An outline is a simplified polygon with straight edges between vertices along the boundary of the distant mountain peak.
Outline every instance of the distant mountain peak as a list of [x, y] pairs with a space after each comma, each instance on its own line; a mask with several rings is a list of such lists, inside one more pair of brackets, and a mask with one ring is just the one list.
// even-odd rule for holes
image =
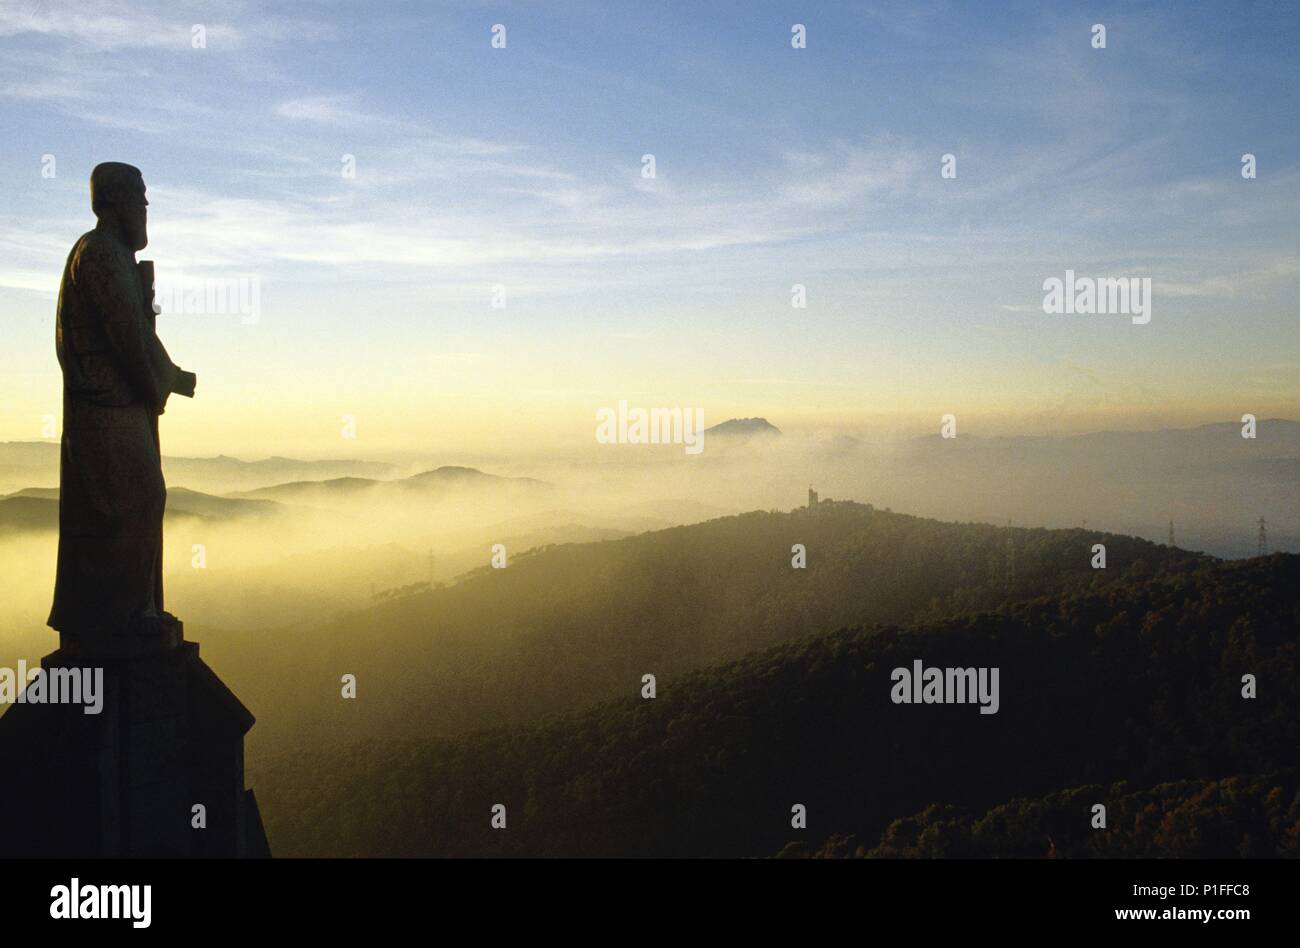
[[733, 418], [706, 429], [705, 435], [726, 436], [781, 435], [780, 430], [762, 417], [752, 418]]
[[508, 485], [528, 487], [551, 487], [550, 483], [530, 477], [492, 474], [473, 467], [454, 465], [445, 465], [422, 472], [405, 479], [405, 483], [443, 483], [457, 485], [479, 484], [490, 485]]
[[490, 475], [476, 468], [454, 465], [444, 465], [434, 469], [428, 470], [412, 476], [411, 480], [472, 480], [497, 478], [497, 475]]

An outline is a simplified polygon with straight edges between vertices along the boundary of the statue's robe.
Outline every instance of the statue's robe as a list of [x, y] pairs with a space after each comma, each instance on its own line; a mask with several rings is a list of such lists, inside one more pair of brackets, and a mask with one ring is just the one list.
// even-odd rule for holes
[[61, 632], [90, 637], [118, 634], [141, 618], [163, 613], [162, 558], [163, 519], [166, 497], [158, 436], [158, 419], [181, 371], [171, 361], [155, 332], [155, 318], [131, 248], [103, 226], [82, 236], [73, 247], [63, 273], [57, 312], [56, 349], [64, 379], [57, 572], [53, 604], [48, 624]]

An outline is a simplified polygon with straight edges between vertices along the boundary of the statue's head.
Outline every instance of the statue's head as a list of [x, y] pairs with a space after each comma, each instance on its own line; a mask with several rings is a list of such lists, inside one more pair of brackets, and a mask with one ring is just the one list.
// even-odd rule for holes
[[92, 209], [101, 223], [113, 229], [135, 252], [144, 249], [148, 243], [146, 190], [141, 171], [134, 166], [117, 162], [105, 162], [96, 166], [91, 173], [90, 182]]

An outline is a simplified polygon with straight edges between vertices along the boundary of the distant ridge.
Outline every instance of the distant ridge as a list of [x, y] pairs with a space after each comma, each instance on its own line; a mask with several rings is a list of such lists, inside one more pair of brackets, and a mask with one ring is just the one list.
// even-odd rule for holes
[[527, 477], [511, 477], [489, 474], [476, 468], [447, 465], [416, 474], [403, 480], [413, 483], [427, 483], [432, 482], [453, 484], [507, 482], [523, 485], [550, 486], [547, 482]]
[[728, 420], [706, 429], [704, 434], [719, 437], [734, 437], [779, 436], [782, 432], [764, 418], [759, 417]]
[[[278, 469], [288, 468], [307, 471], [343, 469], [369, 472], [377, 476], [395, 471], [397, 466], [385, 462], [345, 459], [306, 460], [277, 455], [251, 461], [222, 454], [202, 457], [163, 455], [163, 462], [169, 464], [200, 464], [235, 470]], [[58, 464], [61, 444], [57, 441], [0, 441], [0, 457], [8, 464], [16, 466], [39, 466], [51, 463]]]
[[[384, 462], [353, 459], [306, 460], [277, 456], [248, 461], [224, 455], [208, 457], [183, 457], [163, 455], [162, 464], [167, 481], [173, 485], [182, 484], [195, 490], [212, 493], [238, 489], [247, 489], [298, 480], [320, 480], [350, 476], [382, 479], [396, 476], [403, 472], [397, 465]], [[58, 441], [0, 442], [0, 491], [22, 487], [56, 484], [59, 477], [60, 445]]]
[[[246, 517], [273, 516], [285, 510], [286, 506], [270, 500], [223, 497], [179, 487], [169, 487], [167, 495], [166, 515], [169, 521], [181, 517], [228, 520]], [[27, 488], [0, 496], [0, 534], [7, 533], [57, 530], [58, 525], [59, 489], [55, 488]]]
[[403, 478], [384, 480], [356, 477], [347, 477], [307, 481], [292, 481], [240, 492], [233, 492], [228, 496], [302, 500], [313, 498], [321, 500], [331, 497], [352, 496], [380, 491], [384, 493], [403, 490], [436, 491], [443, 489], [479, 488], [516, 488], [533, 490], [552, 487], [548, 482], [526, 477], [511, 477], [489, 474], [478, 469], [460, 466], [443, 466]]

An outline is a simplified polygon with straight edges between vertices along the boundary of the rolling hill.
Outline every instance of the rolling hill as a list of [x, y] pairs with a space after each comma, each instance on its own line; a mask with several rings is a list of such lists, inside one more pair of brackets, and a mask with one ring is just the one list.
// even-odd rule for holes
[[[910, 625], [849, 628], [755, 652], [737, 661], [660, 681], [657, 698], [642, 699], [638, 679], [626, 682], [624, 697], [579, 712], [450, 739], [345, 743], [343, 727], [328, 750], [288, 750], [257, 765], [281, 803], [269, 809], [271, 842], [284, 854], [443, 856], [486, 855], [772, 855], [789, 849], [838, 850], [846, 839], [876, 840], [894, 823], [928, 811], [927, 825], [954, 821], [954, 806], [980, 815], [1010, 800], [1048, 796], [1045, 813], [1028, 809], [1028, 842], [1003, 818], [984, 817], [979, 855], [1049, 854], [1041, 829], [1060, 820], [1060, 844], [1100, 855], [1142, 843], [1117, 833], [1114, 843], [1088, 843], [1091, 802], [1111, 802], [1119, 826], [1134, 819], [1132, 793], [1174, 781], [1215, 781], [1300, 767], [1299, 669], [1300, 556], [1280, 554], [1246, 562], [1183, 561], [1151, 576], [1043, 597], [990, 611]], [[912, 705], [891, 702], [892, 670], [919, 659], [934, 666], [1000, 668], [1001, 710], [991, 716], [962, 704]], [[509, 808], [508, 832], [489, 829], [489, 809], [498, 802]], [[1198, 854], [1237, 855], [1240, 833], [1220, 847], [1203, 841]], [[1170, 792], [1192, 804], [1162, 803], [1164, 811], [1197, 806], [1203, 787]], [[791, 829], [791, 806], [807, 806], [807, 830]], [[1283, 798], [1272, 809], [1277, 819], [1294, 820], [1294, 804]], [[1242, 675], [1257, 676], [1258, 698], [1242, 698]], [[887, 837], [897, 849], [916, 836], [904, 825]], [[949, 834], [958, 841], [975, 830], [958, 826]], [[937, 854], [937, 828], [925, 846]]]
[[[226, 630], [230, 652], [259, 670], [293, 665], [293, 676], [235, 680], [252, 707], [263, 699], [284, 710], [262, 724], [262, 733], [348, 732], [376, 737], [448, 735], [576, 708], [626, 692], [648, 672], [664, 679], [761, 649], [853, 623], [901, 623], [985, 610], [1030, 597], [1094, 588], [1204, 561], [1204, 557], [1134, 539], [1075, 530], [1048, 531], [938, 522], [845, 502], [787, 513], [756, 512], [599, 543], [563, 544], [527, 553], [507, 548], [508, 568], [481, 567], [451, 586], [397, 598], [309, 629], [292, 629], [280, 637]], [[344, 670], [389, 699], [354, 703], [327, 700]], [[1108, 545], [1108, 569], [1093, 570], [1091, 545], [1101, 540]], [[793, 544], [807, 548], [807, 568], [791, 568]]]
[[[781, 855], [832, 858], [1106, 858], [1115, 859], [1300, 858], [1300, 769], [1292, 768], [1274, 773], [1213, 779], [1180, 780], [1138, 790], [1123, 781], [1110, 785], [1089, 785], [1034, 798], [1017, 798], [981, 813], [954, 806], [932, 805], [923, 812], [892, 822], [873, 847], [853, 835], [834, 834], [816, 853], [800, 842], [788, 845]], [[1107, 832], [1094, 831], [1089, 820], [1078, 819], [1100, 800], [1107, 808]]]
[[[226, 520], [255, 517], [260, 518], [271, 517], [284, 513], [286, 509], [283, 505], [269, 500], [220, 497], [178, 487], [168, 488], [166, 516], [169, 520], [184, 518], [200, 518], [212, 520]], [[0, 498], [0, 535], [12, 533], [58, 531], [58, 488], [25, 488]]]
[[779, 436], [781, 432], [779, 428], [769, 422], [766, 418], [757, 417], [753, 418], [731, 419], [705, 429], [706, 440], [711, 437], [715, 438], [748, 439], [755, 437], [763, 438]]
[[[398, 469], [395, 465], [381, 462], [345, 459], [331, 460], [304, 460], [277, 456], [252, 461], [221, 455], [205, 458], [163, 456], [162, 460], [164, 473], [169, 482], [208, 492], [222, 492], [234, 489], [244, 489], [297, 480], [310, 480], [353, 476], [377, 479], [396, 476]], [[0, 485], [16, 482], [23, 485], [42, 484], [57, 485], [59, 476], [60, 444], [56, 441], [0, 442]]]
[[349, 477], [290, 482], [233, 493], [232, 497], [265, 499], [303, 504], [327, 506], [360, 501], [409, 503], [414, 500], [447, 499], [474, 492], [489, 494], [498, 499], [512, 495], [538, 497], [551, 490], [551, 485], [536, 479], [524, 477], [505, 477], [489, 474], [474, 468], [455, 466], [444, 466], [404, 478], [385, 480], [357, 477]]

